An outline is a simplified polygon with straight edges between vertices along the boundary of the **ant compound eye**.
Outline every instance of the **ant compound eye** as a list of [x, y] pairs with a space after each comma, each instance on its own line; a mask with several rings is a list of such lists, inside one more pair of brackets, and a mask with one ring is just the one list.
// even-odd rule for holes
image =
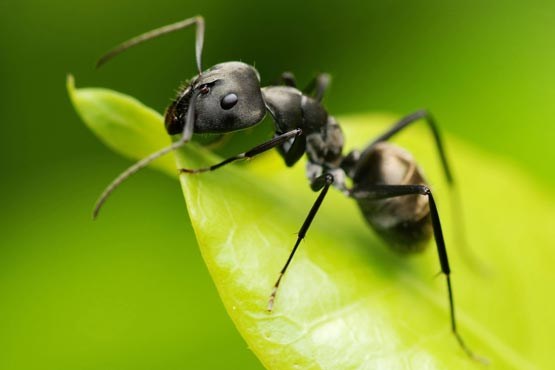
[[201, 86], [199, 91], [200, 93], [200, 94], [204, 95], [208, 94], [209, 90], [210, 92], [210, 88], [207, 84]]
[[221, 101], [221, 106], [224, 110], [228, 110], [235, 106], [238, 101], [238, 97], [236, 94], [232, 93], [230, 93], [223, 97]]

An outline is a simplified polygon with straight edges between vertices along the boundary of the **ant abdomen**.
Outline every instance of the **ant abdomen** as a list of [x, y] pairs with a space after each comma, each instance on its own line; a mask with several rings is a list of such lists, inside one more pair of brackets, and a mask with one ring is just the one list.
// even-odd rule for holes
[[[376, 194], [372, 196], [356, 199], [365, 219], [380, 236], [396, 251], [405, 253], [416, 252], [423, 250], [432, 236], [432, 226], [430, 216], [429, 202], [425, 195], [413, 194], [396, 197], [381, 198], [377, 187]], [[375, 186], [386, 185], [426, 185], [425, 180], [413, 157], [407, 151], [388, 143], [382, 142], [375, 145], [370, 152], [365, 154], [365, 158], [360, 158], [361, 162], [353, 179], [354, 185], [353, 191], [360, 189], [371, 192]]]

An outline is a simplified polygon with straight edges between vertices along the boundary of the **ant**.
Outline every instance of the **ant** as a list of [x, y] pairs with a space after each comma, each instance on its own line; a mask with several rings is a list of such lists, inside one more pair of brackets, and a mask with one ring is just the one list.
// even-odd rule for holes
[[[451, 329], [461, 348], [470, 358], [483, 362], [484, 360], [473, 353], [465, 343], [457, 329], [453, 291], [450, 276], [451, 271], [437, 207], [433, 196], [416, 162], [408, 152], [389, 143], [389, 139], [415, 122], [424, 120], [431, 130], [447, 182], [452, 185], [454, 181], [436, 123], [432, 115], [426, 110], [419, 110], [401, 119], [385, 132], [369, 143], [366, 148], [343, 155], [343, 135], [339, 123], [326, 111], [321, 102], [330, 80], [330, 75], [320, 74], [302, 91], [297, 88], [294, 75], [286, 72], [281, 75], [282, 85], [261, 87], [259, 74], [255, 68], [242, 62], [223, 62], [203, 71], [201, 65], [205, 26], [203, 17], [197, 16], [144, 33], [121, 44], [99, 59], [97, 68], [125, 50], [151, 39], [192, 26], [196, 26], [196, 40], [195, 51], [198, 74], [181, 89], [165, 113], [165, 128], [169, 135], [181, 134], [180, 138], [168, 146], [142, 159], [120, 174], [103, 192], [96, 204], [93, 213], [94, 219], [110, 195], [122, 182], [154, 160], [183, 146], [191, 140], [193, 133], [212, 133], [219, 134], [237, 131], [258, 125], [268, 112], [276, 125], [273, 138], [247, 151], [205, 168], [178, 170], [182, 174], [196, 174], [215, 170], [232, 162], [252, 158], [275, 147], [288, 167], [294, 166], [306, 153], [307, 161], [306, 169], [311, 189], [319, 193], [299, 231], [296, 242], [275, 283], [268, 302], [268, 311], [272, 311], [280, 283], [327, 194], [331, 185], [357, 202], [368, 224], [395, 250], [402, 253], [422, 252], [433, 235], [437, 249], [441, 271], [446, 278]], [[347, 178], [351, 179], [352, 187], [347, 187]]]

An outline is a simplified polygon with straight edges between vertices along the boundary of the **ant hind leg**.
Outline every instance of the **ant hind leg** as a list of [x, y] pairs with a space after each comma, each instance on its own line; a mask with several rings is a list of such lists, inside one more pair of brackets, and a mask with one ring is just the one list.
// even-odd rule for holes
[[472, 359], [482, 363], [488, 363], [487, 359], [477, 355], [468, 347], [459, 332], [457, 326], [453, 291], [450, 276], [451, 272], [447, 252], [440, 221], [439, 215], [435, 201], [431, 191], [427, 186], [421, 185], [374, 185], [362, 190], [356, 190], [351, 192], [351, 196], [356, 199], [360, 199], [377, 200], [415, 194], [424, 195], [428, 197], [432, 227], [438, 255], [441, 271], [445, 275], [446, 279], [450, 316], [451, 329], [460, 346], [467, 355]]

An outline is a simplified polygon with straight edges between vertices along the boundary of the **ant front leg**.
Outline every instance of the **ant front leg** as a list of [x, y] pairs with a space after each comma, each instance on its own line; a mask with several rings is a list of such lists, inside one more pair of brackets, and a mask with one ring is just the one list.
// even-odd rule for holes
[[311, 185], [312, 191], [321, 191], [309, 212], [299, 231], [296, 242], [285, 264], [282, 269], [271, 293], [267, 308], [271, 312], [273, 308], [278, 289], [281, 281], [297, 250], [300, 243], [304, 238], [325, 197], [330, 187], [334, 181], [333, 175], [327, 173], [318, 177], [312, 181]]
[[467, 347], [457, 329], [453, 291], [450, 276], [451, 271], [444, 239], [439, 215], [435, 201], [431, 191], [426, 185], [373, 185], [363, 190], [355, 190], [351, 192], [351, 196], [356, 199], [377, 200], [409, 195], [423, 195], [428, 197], [431, 221], [441, 270], [446, 278], [450, 315], [451, 329], [463, 351], [471, 358], [483, 363], [487, 363], [487, 360], [477, 355]]
[[193, 174], [211, 171], [213, 171], [223, 166], [233, 162], [252, 158], [277, 146], [281, 145], [291, 139], [295, 139], [302, 134], [302, 130], [297, 128], [275, 137], [247, 151], [226, 159], [221, 162], [211, 166], [197, 169], [189, 169], [183, 168], [179, 169], [179, 173], [186, 173]]

